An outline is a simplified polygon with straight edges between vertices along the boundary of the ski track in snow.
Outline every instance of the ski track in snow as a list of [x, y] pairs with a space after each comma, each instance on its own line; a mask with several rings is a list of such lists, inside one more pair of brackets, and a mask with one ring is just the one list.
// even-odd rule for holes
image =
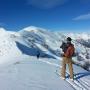
[[[71, 80], [66, 79], [65, 81], [69, 83], [71, 87], [73, 87], [74, 90], [83, 90], [81, 89], [83, 88], [74, 82], [69, 81]], [[57, 71], [57, 69], [55, 73], [59, 76], [60, 79], [60, 75]]]
[[[90, 81], [86, 78], [82, 78], [75, 80], [73, 81], [75, 82], [70, 81], [69, 78], [65, 78], [67, 79], [65, 80], [70, 86], [71, 87], [75, 90], [90, 90], [90, 86], [89, 83]], [[53, 59], [49, 59], [45, 58], [45, 59], [40, 58], [38, 59], [37, 60], [37, 61], [45, 63], [50, 65], [56, 67], [56, 70], [57, 68], [61, 69], [61, 65], [60, 65], [57, 63], [62, 61], [58, 60], [54, 59], [56, 60]], [[48, 90], [46, 86], [42, 84], [39, 84], [35, 81], [30, 81], [29, 84], [24, 82], [22, 82], [20, 81], [21, 84], [27, 87], [32, 87], [33, 88], [34, 87], [38, 89], [39, 90], [39, 89], [42, 90]], [[14, 63], [12, 64], [16, 66], [17, 64], [21, 65], [19, 64], [31, 64], [29, 62], [23, 61], [17, 61]], [[58, 71], [59, 70], [57, 70], [54, 72], [58, 77], [58, 73], [57, 75]], [[66, 74], [69, 75], [69, 71], [66, 71]], [[15, 70], [14, 68], [15, 72], [17, 72], [16, 67]], [[75, 75], [75, 77], [79, 76], [80, 75]], [[33, 60], [37, 58], [32, 58]], [[29, 59], [28, 57], [27, 59]], [[60, 78], [59, 76], [58, 78]], [[13, 69], [12, 68], [12, 70], [13, 70]], [[14, 74], [15, 74], [15, 73], [14, 72]]]
[[[74, 82], [70, 82], [70, 80], [68, 79], [65, 80], [76, 90], [90, 90], [90, 86], [88, 84], [87, 80], [85, 79], [74, 80]], [[61, 66], [57, 64], [49, 62], [49, 61], [39, 59], [39, 61], [46, 63], [50, 65], [52, 65], [56, 67], [59, 67], [61, 70]], [[66, 72], [69, 76], [69, 72], [67, 71]]]

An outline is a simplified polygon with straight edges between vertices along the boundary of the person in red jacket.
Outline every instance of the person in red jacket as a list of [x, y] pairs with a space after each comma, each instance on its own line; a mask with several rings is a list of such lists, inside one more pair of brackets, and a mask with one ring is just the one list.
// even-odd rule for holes
[[69, 36], [67, 39], [67, 44], [66, 42], [67, 47], [63, 54], [62, 55], [63, 58], [62, 65], [61, 73], [62, 79], [65, 79], [66, 65], [67, 63], [69, 67], [70, 76], [70, 79], [73, 80], [73, 69], [72, 62], [72, 58], [74, 54], [75, 49], [73, 44], [71, 42], [72, 40]]

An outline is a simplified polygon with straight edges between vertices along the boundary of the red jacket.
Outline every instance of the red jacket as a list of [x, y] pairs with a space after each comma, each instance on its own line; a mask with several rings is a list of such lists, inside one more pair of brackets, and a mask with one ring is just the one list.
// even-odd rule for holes
[[72, 45], [69, 45], [69, 46], [64, 54], [65, 57], [71, 58], [73, 55], [75, 51], [74, 45], [70, 44]]

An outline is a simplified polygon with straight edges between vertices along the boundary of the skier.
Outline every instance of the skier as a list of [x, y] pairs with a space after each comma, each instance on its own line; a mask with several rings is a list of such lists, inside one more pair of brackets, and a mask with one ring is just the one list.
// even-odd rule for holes
[[69, 36], [66, 40], [66, 43], [62, 43], [61, 47], [59, 47], [63, 49], [63, 54], [60, 55], [63, 57], [62, 65], [61, 74], [62, 79], [66, 80], [65, 79], [65, 75], [66, 69], [66, 64], [68, 64], [70, 75], [70, 80], [74, 81], [73, 80], [73, 69], [72, 62], [72, 58], [74, 54], [75, 49], [73, 44], [71, 42], [72, 40]]

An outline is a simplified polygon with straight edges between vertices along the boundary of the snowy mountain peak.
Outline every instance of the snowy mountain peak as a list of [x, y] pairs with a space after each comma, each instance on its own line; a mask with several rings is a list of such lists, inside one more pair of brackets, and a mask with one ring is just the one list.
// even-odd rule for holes
[[23, 30], [31, 32], [36, 32], [43, 31], [47, 31], [45, 29], [38, 27], [32, 26], [30, 26], [23, 29]]
[[6, 30], [4, 28], [0, 27], [0, 32], [5, 32]]
[[3, 39], [2, 37], [4, 36], [8, 36], [8, 32], [3, 28], [0, 28], [0, 38]]

